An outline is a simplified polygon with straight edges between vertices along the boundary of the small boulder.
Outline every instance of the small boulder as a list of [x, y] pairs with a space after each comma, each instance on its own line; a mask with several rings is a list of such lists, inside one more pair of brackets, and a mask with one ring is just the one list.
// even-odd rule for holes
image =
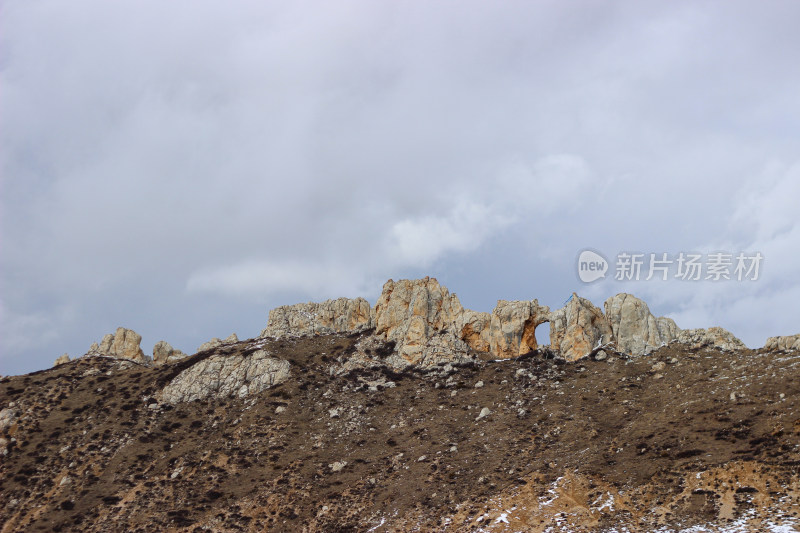
[[492, 411], [487, 407], [483, 407], [475, 421], [480, 420], [490, 415]]
[[53, 366], [57, 366], [70, 362], [70, 358], [68, 354], [66, 353], [56, 359]]

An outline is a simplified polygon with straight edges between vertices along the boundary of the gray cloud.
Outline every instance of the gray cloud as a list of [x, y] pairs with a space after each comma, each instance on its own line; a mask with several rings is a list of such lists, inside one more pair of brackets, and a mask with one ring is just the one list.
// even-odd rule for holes
[[[143, 334], [146, 346], [164, 338], [188, 352], [212, 335], [255, 335], [272, 305], [342, 295], [375, 297], [385, 278], [435, 274], [472, 307], [491, 308], [494, 298], [532, 298], [557, 306], [574, 289], [598, 301], [622, 288], [647, 298], [656, 313], [673, 315], [683, 327], [723, 324], [755, 346], [770, 334], [796, 333], [798, 218], [796, 214], [800, 77], [790, 52], [800, 44], [793, 24], [800, 8], [790, 2], [561, 3], [487, 3], [243, 2], [234, 9], [211, 2], [7, 2], [0, 23], [0, 159], [2, 182], [1, 374], [43, 368], [64, 351], [79, 356], [93, 340], [123, 324]], [[581, 287], [574, 276], [574, 255], [587, 245], [605, 251], [760, 250], [765, 255], [764, 278], [753, 284], [607, 283]]]

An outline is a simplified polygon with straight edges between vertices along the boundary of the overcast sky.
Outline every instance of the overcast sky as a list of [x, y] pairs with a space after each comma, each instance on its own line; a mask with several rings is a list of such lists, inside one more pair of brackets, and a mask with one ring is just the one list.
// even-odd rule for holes
[[[497, 299], [537, 299], [555, 310], [574, 290], [601, 306], [606, 297], [625, 290], [646, 300], [654, 314], [673, 317], [681, 328], [723, 326], [756, 348], [771, 335], [800, 333], [800, 67], [800, 3], [788, 1], [585, 2], [178, 1], [4, 0], [0, 10], [0, 375], [45, 369], [64, 351], [76, 357], [120, 325], [141, 333], [146, 354], [162, 338], [189, 354], [212, 337], [255, 337], [266, 324], [268, 310], [278, 305], [343, 296], [376, 299], [385, 280], [434, 275], [470, 308], [490, 312]], [[622, 251], [663, 254], [760, 252], [764, 258], [756, 281], [614, 281], [615, 257]], [[606, 278], [586, 285], [576, 276], [576, 257], [585, 247], [599, 251], [612, 263]]]

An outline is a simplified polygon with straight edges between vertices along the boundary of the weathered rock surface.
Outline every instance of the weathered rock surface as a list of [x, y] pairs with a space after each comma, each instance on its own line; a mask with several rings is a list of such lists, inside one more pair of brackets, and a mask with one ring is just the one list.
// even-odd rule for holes
[[172, 363], [189, 356], [181, 351], [172, 347], [168, 342], [162, 340], [155, 344], [153, 351], [153, 360], [154, 364], [158, 365]]
[[[671, 318], [654, 316], [645, 302], [630, 294], [620, 293], [604, 302], [605, 314], [589, 301], [574, 294], [563, 308], [552, 311], [536, 301], [499, 301], [491, 314], [464, 309], [457, 297], [434, 278], [427, 277], [416, 280], [387, 281], [374, 308], [363, 298], [330, 300], [320, 303], [310, 303], [279, 307], [270, 312], [268, 324], [261, 336], [278, 337], [360, 332], [372, 328], [379, 339], [394, 343], [396, 354], [383, 358], [382, 363], [397, 368], [412, 365], [427, 366], [474, 359], [472, 352], [486, 352], [498, 358], [517, 357], [539, 348], [542, 340], [535, 337], [536, 326], [550, 321], [550, 347], [570, 362], [585, 357], [602, 347], [635, 356], [645, 355], [676, 341], [693, 347], [712, 346], [727, 350], [745, 348], [740, 340], [721, 328], [682, 331]], [[770, 340], [769, 346], [797, 346], [796, 336]], [[361, 364], [374, 364], [368, 355], [353, 359]], [[207, 343], [201, 349], [215, 346]]]
[[237, 355], [213, 355], [189, 367], [176, 376], [160, 393], [161, 402], [173, 404], [208, 398], [243, 397], [260, 392], [272, 386], [287, 380], [290, 375], [290, 365], [288, 361], [272, 357], [266, 350], [258, 350], [244, 357]]
[[339, 298], [317, 303], [304, 303], [277, 307], [269, 312], [267, 327], [262, 331], [261, 336], [278, 337], [305, 335], [314, 335], [347, 332], [357, 332], [374, 327], [374, 317], [373, 310], [368, 301], [362, 298], [351, 299], [345, 298]]
[[[463, 309], [456, 295], [451, 293], [434, 278], [427, 277], [419, 280], [411, 280], [387, 281], [375, 306], [375, 334], [391, 342], [395, 342], [397, 353], [410, 364], [418, 364], [431, 355], [431, 350], [438, 351], [436, 347], [429, 346], [429, 342], [436, 333], [454, 330], [456, 321]], [[452, 350], [463, 352], [468, 350], [468, 346], [454, 334], [448, 339], [453, 342]]]
[[223, 344], [239, 342], [239, 340], [235, 332], [223, 340], [216, 337], [207, 342], [202, 344], [198, 349], [197, 352], [201, 352], [206, 351], [219, 346]]
[[18, 416], [18, 411], [10, 407], [0, 409], [0, 432], [3, 432], [10, 428], [15, 422]]
[[66, 353], [56, 359], [53, 366], [58, 366], [62, 364], [69, 363], [70, 359], [69, 355]]
[[768, 350], [776, 350], [789, 351], [800, 350], [800, 334], [796, 334], [798, 335], [772, 337], [768, 338], [764, 348]]
[[618, 350], [622, 352], [634, 355], [645, 355], [674, 340], [680, 330], [672, 319], [661, 317], [656, 318], [650, 311], [646, 303], [630, 294], [620, 293], [606, 300], [604, 304], [605, 316], [611, 328], [614, 341]]
[[677, 337], [676, 342], [687, 345], [690, 348], [694, 349], [706, 347], [715, 347], [724, 350], [747, 349], [746, 345], [729, 331], [719, 327], [713, 327], [706, 329], [701, 328], [693, 329], [681, 330]]
[[507, 358], [522, 355], [538, 348], [539, 343], [535, 336], [535, 330], [537, 326], [549, 320], [550, 312], [548, 306], [540, 306], [537, 300], [529, 301], [513, 301], [499, 300], [491, 314], [464, 310], [457, 321], [457, 329], [462, 339], [475, 350], [488, 352], [499, 358]]
[[105, 335], [99, 345], [94, 342], [86, 355], [99, 355], [131, 360], [140, 363], [146, 363], [150, 360], [144, 353], [140, 346], [142, 337], [134, 331], [119, 326], [114, 334], [109, 334]]
[[551, 347], [560, 352], [561, 356], [570, 362], [590, 355], [594, 349], [611, 342], [613, 336], [611, 328], [603, 313], [588, 300], [580, 297], [573, 293], [572, 297], [563, 308], [550, 313], [550, 327]]

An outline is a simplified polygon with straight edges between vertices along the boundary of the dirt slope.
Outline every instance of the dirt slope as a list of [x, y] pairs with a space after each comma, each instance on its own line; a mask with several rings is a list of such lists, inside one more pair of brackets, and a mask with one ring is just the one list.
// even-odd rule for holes
[[[0, 457], [0, 531], [470, 531], [619, 531], [678, 530], [692, 526], [747, 531], [800, 528], [800, 355], [754, 352], [685, 351], [669, 346], [648, 357], [564, 363], [539, 352], [522, 360], [482, 361], [450, 374], [366, 370], [339, 377], [330, 375], [331, 362], [346, 357], [358, 336], [329, 336], [268, 342], [266, 349], [291, 363], [292, 379], [250, 398], [199, 401], [173, 406], [157, 403], [158, 390], [204, 354], [169, 366], [153, 368], [107, 358], [83, 358], [49, 370], [0, 381], [0, 408], [10, 408], [17, 416], [1, 435], [9, 442], [7, 455]], [[252, 343], [247, 341], [216, 349], [230, 357], [241, 357]]]

